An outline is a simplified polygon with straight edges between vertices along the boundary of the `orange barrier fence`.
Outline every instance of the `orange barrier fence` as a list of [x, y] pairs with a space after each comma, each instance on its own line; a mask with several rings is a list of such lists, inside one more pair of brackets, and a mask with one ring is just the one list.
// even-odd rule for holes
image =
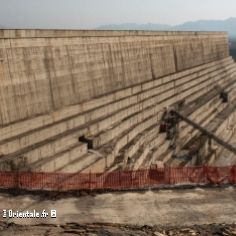
[[211, 167], [204, 166], [200, 167], [189, 167], [167, 168], [158, 168], [146, 170], [128, 171], [118, 171], [103, 173], [92, 173], [88, 174], [80, 173], [69, 174], [65, 173], [47, 173], [25, 172], [0, 172], [0, 188], [28, 189], [29, 190], [54, 190], [58, 191], [77, 190], [114, 190], [137, 189], [152, 187], [156, 187], [164, 185], [189, 184], [236, 184], [236, 166], [220, 167]]

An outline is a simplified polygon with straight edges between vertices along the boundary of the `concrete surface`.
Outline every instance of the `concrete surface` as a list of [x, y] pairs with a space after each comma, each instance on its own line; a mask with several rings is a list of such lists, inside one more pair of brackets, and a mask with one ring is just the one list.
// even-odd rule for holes
[[[221, 32], [172, 32], [128, 31], [90, 31], [68, 30], [0, 30], [0, 157], [0, 170], [24, 170], [48, 172], [102, 172], [111, 169], [115, 170], [119, 164], [117, 158], [124, 164], [129, 156], [134, 163], [131, 169], [148, 168], [153, 161], [162, 161], [166, 163], [172, 156], [171, 150], [168, 151], [169, 143], [157, 133], [153, 133], [158, 127], [164, 108], [176, 105], [179, 101], [184, 100], [188, 104], [210, 92], [217, 86], [234, 86], [236, 82], [236, 66], [229, 54], [227, 33]], [[219, 105], [212, 105], [204, 113], [204, 104], [195, 108], [199, 115], [195, 116], [206, 125], [213, 123], [224, 107], [218, 99]], [[92, 154], [87, 144], [79, 142], [81, 135], [92, 141]], [[213, 130], [218, 132], [223, 130], [228, 117], [224, 117], [220, 126]], [[219, 94], [215, 93], [214, 97], [207, 99], [205, 103], [212, 102]], [[188, 128], [183, 131], [183, 136], [187, 136]], [[200, 134], [197, 130], [191, 139]], [[233, 89], [228, 95], [234, 94]]]
[[227, 33], [204, 33], [153, 32], [145, 32], [137, 31], [129, 32], [89, 31], [17, 30], [0, 30], [0, 74], [1, 82], [0, 89], [2, 94], [0, 106], [0, 124], [4, 125], [24, 119], [28, 119], [40, 114], [46, 114], [64, 107], [86, 101], [96, 97], [146, 81], [157, 78], [200, 65], [222, 59], [229, 56]]

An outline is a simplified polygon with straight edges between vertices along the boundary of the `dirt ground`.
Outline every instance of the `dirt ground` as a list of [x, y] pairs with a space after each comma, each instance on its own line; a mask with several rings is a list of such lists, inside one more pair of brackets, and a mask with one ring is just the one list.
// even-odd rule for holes
[[[55, 198], [55, 199], [30, 195], [22, 195], [16, 196], [4, 193], [0, 193], [0, 209], [12, 210], [21, 212], [32, 211], [42, 212], [44, 210], [50, 214], [46, 218], [3, 218], [3, 212], [1, 216], [1, 222], [0, 235], [49, 235], [139, 235], [236, 235], [236, 187], [229, 187], [222, 188], [204, 188], [161, 190], [137, 192], [107, 193], [74, 197], [70, 196], [63, 198]], [[50, 213], [54, 208], [57, 214], [56, 218], [51, 218]]]
[[78, 235], [91, 236], [121, 236], [125, 235], [134, 236], [172, 236], [177, 235], [181, 236], [190, 235], [209, 236], [214, 235], [223, 236], [232, 235], [236, 235], [236, 225], [216, 224], [186, 227], [169, 227], [155, 226], [151, 227], [147, 226], [143, 226], [108, 224], [99, 224], [81, 225], [77, 224], [55, 225], [45, 225], [25, 226], [12, 224], [5, 224], [1, 223], [0, 226], [0, 234], [4, 236], [59, 236], [57, 235], [66, 236], [74, 236]]

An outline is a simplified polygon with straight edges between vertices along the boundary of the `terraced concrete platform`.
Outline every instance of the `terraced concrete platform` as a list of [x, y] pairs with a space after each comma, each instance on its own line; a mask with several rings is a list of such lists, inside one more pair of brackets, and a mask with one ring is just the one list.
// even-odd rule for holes
[[[173, 139], [168, 141], [165, 134], [160, 134], [159, 129], [165, 109], [178, 109], [182, 102], [182, 110], [195, 122], [216, 134], [226, 142], [230, 142], [235, 133], [234, 124], [235, 109], [236, 65], [234, 61], [229, 55], [229, 51], [227, 34], [220, 32], [175, 32], [97, 31], [15, 30], [0, 30], [0, 102], [0, 169], [11, 171], [56, 172], [102, 172], [120, 169], [129, 170], [143, 169], [155, 165], [181, 165], [214, 164], [215, 160], [221, 155], [223, 148], [214, 143], [208, 146], [209, 138], [202, 138], [200, 132], [182, 121], [179, 125], [178, 138], [175, 144], [176, 150], [171, 149]], [[182, 161], [181, 156], [182, 151], [190, 152], [190, 147], [198, 144], [205, 140], [199, 149], [201, 159], [193, 155], [190, 161]], [[228, 93], [229, 103], [223, 103], [220, 97], [221, 90]], [[172, 158], [179, 155], [181, 160]]]

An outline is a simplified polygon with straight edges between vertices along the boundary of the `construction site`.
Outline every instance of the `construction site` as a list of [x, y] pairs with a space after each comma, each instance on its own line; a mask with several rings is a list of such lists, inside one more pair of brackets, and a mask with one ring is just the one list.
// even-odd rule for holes
[[[73, 30], [5, 30], [0, 30], [0, 168], [1, 208], [14, 209], [18, 206], [22, 211], [28, 209], [57, 209], [57, 219], [22, 220], [14, 218], [7, 221], [25, 225], [42, 224], [58, 225], [72, 223], [91, 224], [95, 223], [106, 224], [111, 229], [113, 224], [152, 225], [160, 225], [164, 227], [182, 224], [172, 216], [176, 214], [188, 225], [215, 224], [231, 223], [231, 234], [212, 234], [213, 235], [236, 235], [235, 187], [236, 181], [236, 65], [229, 52], [229, 40], [226, 32], [119, 31]], [[124, 233], [125, 228], [107, 233], [85, 229], [81, 227], [68, 232], [63, 228], [64, 235], [204, 235], [202, 227], [200, 233], [194, 232], [168, 234], [169, 228], [158, 232], [153, 228], [133, 228]], [[60, 198], [53, 203], [52, 199], [36, 197], [38, 192], [59, 194]], [[199, 200], [204, 202], [200, 208], [195, 205]], [[58, 227], [55, 236], [63, 232]], [[0, 230], [8, 228], [1, 223]], [[53, 235], [44, 233], [31, 235]], [[90, 225], [94, 229], [100, 225]], [[77, 197], [71, 192], [80, 193]], [[73, 195], [68, 198], [68, 191]], [[171, 206], [171, 201], [178, 201]], [[193, 210], [196, 214], [191, 216]]]

